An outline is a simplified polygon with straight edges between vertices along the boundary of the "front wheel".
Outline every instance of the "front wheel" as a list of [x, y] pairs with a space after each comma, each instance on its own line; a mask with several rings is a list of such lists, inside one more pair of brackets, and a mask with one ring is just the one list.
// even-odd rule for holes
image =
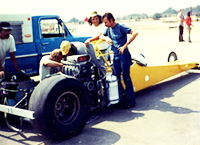
[[168, 60], [168, 62], [172, 62], [178, 60], [178, 58], [175, 52], [171, 52], [169, 55]]
[[30, 99], [29, 105], [29, 109], [36, 112], [34, 113], [35, 119], [31, 121], [34, 128], [45, 136], [49, 138], [68, 138], [73, 136], [80, 132], [84, 127], [88, 119], [89, 111], [89, 106], [87, 94], [85, 90], [83, 85], [77, 80], [73, 79], [74, 78], [63, 79], [57, 82], [57, 77], [51, 77], [53, 78], [46, 79], [37, 86], [32, 95]]

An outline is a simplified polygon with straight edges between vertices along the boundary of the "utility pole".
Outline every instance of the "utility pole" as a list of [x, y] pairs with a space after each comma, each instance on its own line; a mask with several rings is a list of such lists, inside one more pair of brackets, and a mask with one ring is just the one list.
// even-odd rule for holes
[[191, 0], [190, 1], [190, 9], [192, 15], [192, 9]]

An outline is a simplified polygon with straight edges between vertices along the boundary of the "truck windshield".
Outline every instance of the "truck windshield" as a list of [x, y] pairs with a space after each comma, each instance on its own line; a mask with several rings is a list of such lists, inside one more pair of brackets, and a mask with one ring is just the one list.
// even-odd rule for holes
[[58, 37], [62, 37], [66, 36], [65, 31], [64, 32], [63, 27], [61, 23], [59, 23], [57, 19], [45, 19], [41, 20], [40, 24], [42, 35], [45, 38]]

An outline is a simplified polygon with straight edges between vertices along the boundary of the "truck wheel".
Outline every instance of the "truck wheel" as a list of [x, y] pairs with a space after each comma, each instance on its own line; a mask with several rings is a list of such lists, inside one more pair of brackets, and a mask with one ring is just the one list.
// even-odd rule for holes
[[175, 52], [171, 52], [169, 55], [168, 60], [168, 62], [172, 62], [178, 60], [177, 56]]
[[42, 81], [35, 89], [30, 99], [29, 106], [29, 110], [35, 111], [34, 115], [35, 119], [31, 121], [34, 128], [48, 138], [60, 139], [67, 138], [71, 137], [79, 133], [84, 127], [88, 119], [89, 111], [89, 103], [87, 93], [83, 85], [77, 80], [73, 78], [57, 79], [60, 77], [52, 77]]

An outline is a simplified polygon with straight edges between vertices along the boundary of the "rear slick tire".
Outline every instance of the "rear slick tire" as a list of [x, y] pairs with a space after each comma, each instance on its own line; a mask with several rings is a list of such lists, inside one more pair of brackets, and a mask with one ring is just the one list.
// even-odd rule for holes
[[62, 77], [56, 76], [58, 77], [53, 77], [43, 80], [35, 89], [30, 99], [29, 106], [29, 110], [35, 111], [34, 115], [35, 119], [31, 121], [33, 127], [43, 135], [48, 138], [55, 139], [64, 139], [72, 137], [79, 133], [84, 127], [88, 119], [89, 111], [89, 107], [88, 98], [86, 90], [82, 84], [77, 80], [73, 78], [67, 78], [63, 79]]

